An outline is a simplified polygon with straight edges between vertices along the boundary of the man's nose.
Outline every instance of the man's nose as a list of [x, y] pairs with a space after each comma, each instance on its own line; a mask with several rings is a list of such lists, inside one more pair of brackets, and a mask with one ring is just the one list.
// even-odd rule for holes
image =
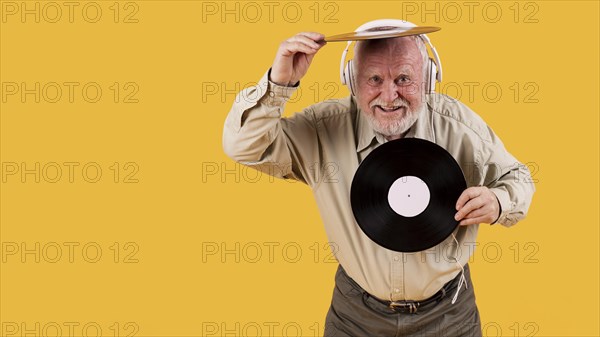
[[390, 82], [384, 84], [382, 88], [381, 97], [385, 102], [390, 103], [397, 99], [399, 96], [398, 87], [394, 81], [390, 81]]

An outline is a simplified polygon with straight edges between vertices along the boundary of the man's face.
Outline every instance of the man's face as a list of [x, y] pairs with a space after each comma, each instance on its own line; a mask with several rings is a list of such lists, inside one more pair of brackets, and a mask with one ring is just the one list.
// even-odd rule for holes
[[356, 96], [358, 105], [374, 130], [389, 139], [397, 138], [409, 129], [414, 123], [425, 106], [424, 102], [423, 79], [423, 57], [418, 48], [415, 39], [408, 37], [380, 40], [374, 40], [358, 45], [355, 58], [357, 91]]

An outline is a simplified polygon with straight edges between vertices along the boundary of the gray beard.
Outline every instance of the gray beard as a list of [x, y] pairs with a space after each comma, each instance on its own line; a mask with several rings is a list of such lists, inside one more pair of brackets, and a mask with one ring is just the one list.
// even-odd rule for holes
[[387, 138], [398, 137], [402, 136], [405, 133], [412, 127], [417, 120], [420, 115], [422, 115], [427, 106], [426, 102], [424, 100], [420, 107], [416, 110], [407, 110], [406, 114], [403, 118], [396, 120], [391, 123], [383, 124], [373, 115], [362, 112], [363, 115], [366, 119], [371, 128], [377, 133]]

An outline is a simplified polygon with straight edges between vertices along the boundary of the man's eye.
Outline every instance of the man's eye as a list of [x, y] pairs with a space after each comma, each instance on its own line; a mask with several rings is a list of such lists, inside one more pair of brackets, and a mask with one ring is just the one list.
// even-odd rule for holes
[[369, 82], [373, 84], [377, 84], [381, 83], [381, 78], [378, 76], [373, 76], [369, 78]]
[[409, 76], [400, 76], [399, 78], [398, 76], [397, 83], [400, 85], [410, 83], [410, 81], [411, 81]]

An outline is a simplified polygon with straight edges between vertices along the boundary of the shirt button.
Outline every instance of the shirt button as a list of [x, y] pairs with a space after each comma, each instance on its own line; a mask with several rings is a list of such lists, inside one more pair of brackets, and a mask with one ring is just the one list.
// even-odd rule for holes
[[399, 261], [399, 257], [398, 256], [394, 256], [394, 261]]
[[397, 293], [400, 292], [400, 291], [397, 287], [394, 291]]
[[274, 97], [275, 95], [275, 93], [274, 92], [270, 92], [269, 95], [269, 96]]

